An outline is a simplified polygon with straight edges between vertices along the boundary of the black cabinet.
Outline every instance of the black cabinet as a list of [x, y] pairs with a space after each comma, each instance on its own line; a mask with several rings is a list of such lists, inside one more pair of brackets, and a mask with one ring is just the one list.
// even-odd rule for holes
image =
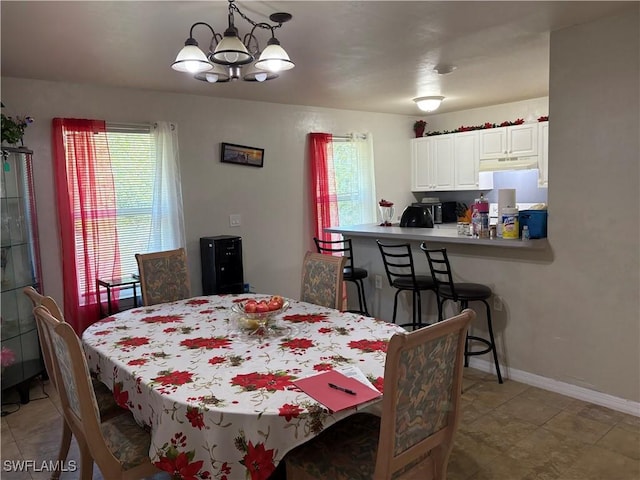
[[204, 237], [200, 238], [203, 295], [234, 293], [243, 293], [244, 287], [242, 253], [242, 237], [221, 235], [222, 236]]

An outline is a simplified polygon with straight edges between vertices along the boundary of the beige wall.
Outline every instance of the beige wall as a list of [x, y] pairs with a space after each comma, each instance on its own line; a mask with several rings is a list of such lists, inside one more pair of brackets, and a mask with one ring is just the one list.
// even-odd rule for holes
[[[402, 205], [412, 201], [409, 184], [409, 140], [412, 134], [412, 119], [402, 116], [261, 103], [214, 98], [10, 78], [2, 78], [2, 100], [12, 114], [31, 115], [36, 121], [26, 129], [25, 144], [34, 150], [35, 180], [43, 262], [45, 292], [62, 300], [61, 261], [56, 220], [51, 152], [50, 126], [52, 117], [98, 118], [113, 122], [148, 122], [167, 120], [178, 124], [187, 243], [194, 293], [201, 293], [199, 237], [218, 235], [237, 235], [243, 238], [245, 278], [256, 291], [297, 297], [299, 293], [299, 274], [304, 251], [313, 247], [309, 209], [308, 168], [305, 161], [307, 132], [316, 131], [344, 134], [348, 132], [371, 132], [373, 136], [378, 196], [391, 199]], [[220, 141], [265, 148], [264, 169], [220, 163]], [[229, 228], [229, 214], [241, 214], [242, 227]], [[210, 87], [224, 89], [224, 84]], [[246, 89], [260, 86], [246, 84]]]
[[[549, 110], [550, 122], [549, 252], [511, 255], [488, 248], [460, 248], [453, 254], [458, 279], [485, 282], [504, 298], [506, 308], [495, 317], [501, 360], [508, 367], [636, 402], [640, 401], [639, 234], [639, 68], [638, 7], [632, 13], [571, 28], [552, 34]], [[187, 236], [193, 286], [200, 290], [198, 237], [234, 233], [243, 237], [246, 279], [260, 292], [298, 296], [300, 259], [310, 244], [305, 134], [310, 131], [372, 131], [376, 158], [377, 196], [392, 199], [400, 206], [414, 200], [409, 190], [409, 141], [413, 117], [266, 104], [201, 97], [2, 78], [2, 99], [14, 112], [35, 117], [36, 123], [28, 128], [25, 142], [35, 150], [35, 173], [46, 292], [61, 300], [62, 292], [50, 153], [50, 121], [53, 116], [104, 118], [109, 121], [175, 121], [179, 127]], [[219, 164], [220, 141], [265, 147], [265, 169]], [[510, 106], [494, 109], [470, 113], [468, 121], [460, 114], [430, 120], [429, 130], [487, 121], [502, 121]], [[375, 314], [390, 318], [391, 291], [370, 291]], [[372, 245], [367, 245], [360, 261], [374, 273], [382, 271], [380, 259]], [[243, 227], [229, 228], [228, 214], [241, 213]], [[545, 99], [533, 99], [530, 115], [544, 108]]]

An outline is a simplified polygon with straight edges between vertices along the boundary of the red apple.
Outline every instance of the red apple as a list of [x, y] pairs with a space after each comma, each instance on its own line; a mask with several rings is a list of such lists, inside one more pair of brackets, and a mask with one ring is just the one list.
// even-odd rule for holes
[[256, 306], [256, 313], [265, 313], [269, 311], [269, 307], [266, 301], [260, 301]]

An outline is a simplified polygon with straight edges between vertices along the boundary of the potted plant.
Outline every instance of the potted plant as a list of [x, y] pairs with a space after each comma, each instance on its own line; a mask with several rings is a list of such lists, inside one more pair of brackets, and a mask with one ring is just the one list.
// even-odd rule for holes
[[[33, 119], [28, 116], [24, 117], [16, 116], [15, 119], [9, 116], [5, 116], [3, 112], [1, 115], [1, 139], [3, 143], [5, 142], [11, 145], [17, 145], [20, 141], [21, 145], [24, 134], [25, 129], [29, 124], [33, 123]], [[1, 107], [4, 107], [3, 103]]]
[[418, 120], [414, 123], [413, 130], [414, 128], [415, 137], [418, 138], [423, 136], [427, 123], [426, 121], [422, 120]]

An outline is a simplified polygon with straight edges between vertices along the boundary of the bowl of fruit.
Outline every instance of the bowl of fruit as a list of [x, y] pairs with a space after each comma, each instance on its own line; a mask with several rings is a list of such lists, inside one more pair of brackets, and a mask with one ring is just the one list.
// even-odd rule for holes
[[275, 317], [284, 312], [289, 306], [289, 302], [279, 295], [275, 295], [268, 298], [260, 299], [251, 299], [234, 304], [231, 309], [237, 315], [240, 326], [245, 329], [254, 330], [264, 329], [270, 327], [274, 322]]

